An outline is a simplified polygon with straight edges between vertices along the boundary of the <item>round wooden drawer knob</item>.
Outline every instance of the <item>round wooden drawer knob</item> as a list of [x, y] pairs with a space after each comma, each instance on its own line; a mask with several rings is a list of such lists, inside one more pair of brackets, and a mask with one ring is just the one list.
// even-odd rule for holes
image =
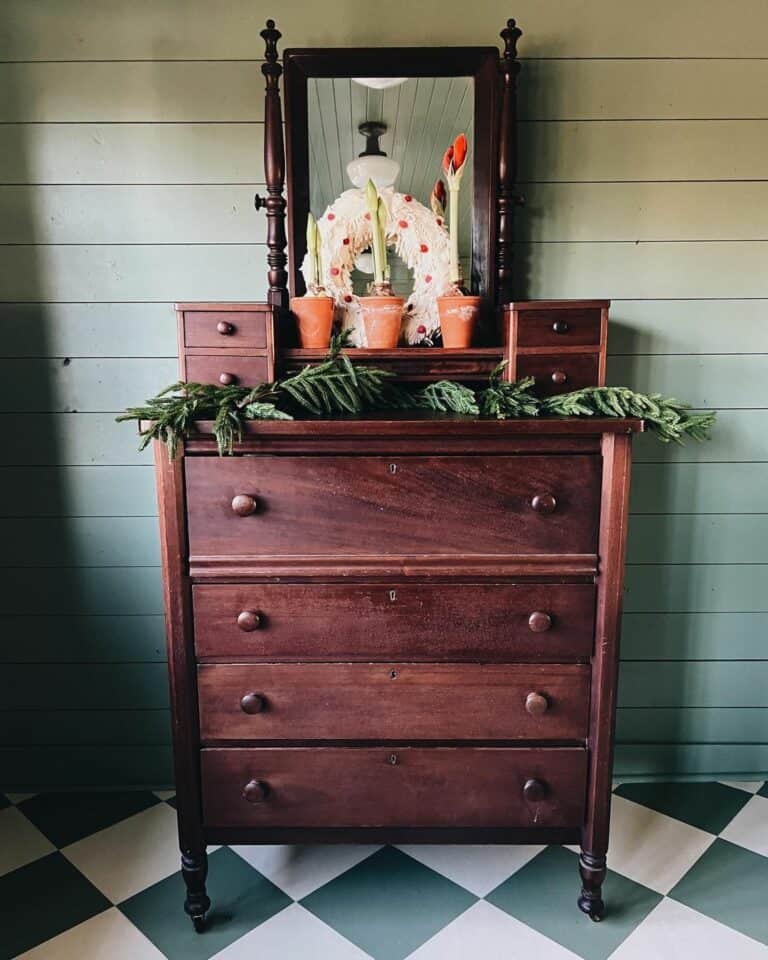
[[219, 376], [219, 383], [224, 386], [228, 386], [233, 385], [237, 383], [237, 376], [228, 372], [222, 372]]
[[541, 611], [533, 611], [528, 618], [528, 625], [530, 630], [534, 632], [544, 632], [550, 629], [552, 624], [551, 616], [545, 612]]
[[541, 716], [548, 710], [549, 703], [546, 697], [542, 694], [535, 692], [530, 692], [527, 696], [525, 702], [525, 708], [527, 713], [533, 716]]
[[564, 334], [568, 332], [569, 328], [567, 321], [563, 320], [556, 320], [552, 326], [552, 330], [557, 334]]
[[567, 374], [563, 371], [557, 370], [552, 373], [551, 378], [552, 382], [558, 385], [564, 384], [567, 380]]
[[556, 498], [550, 494], [539, 494], [534, 496], [531, 502], [531, 507], [537, 512], [541, 514], [550, 514], [555, 511], [557, 504]]
[[247, 714], [256, 714], [262, 712], [265, 707], [265, 698], [261, 695], [253, 692], [249, 692], [241, 699], [240, 704], [242, 711]]
[[263, 802], [267, 797], [269, 793], [269, 786], [263, 781], [253, 779], [247, 783], [243, 789], [243, 798], [250, 803], [256, 803]]
[[255, 513], [257, 509], [257, 501], [255, 497], [248, 495], [241, 494], [235, 496], [231, 503], [231, 508], [234, 513], [241, 517], [246, 517]]
[[223, 320], [218, 322], [216, 327], [217, 331], [220, 335], [226, 336], [234, 334], [234, 325], [226, 321]]
[[538, 802], [544, 799], [548, 792], [548, 788], [545, 782], [534, 778], [526, 780], [523, 789], [523, 794], [525, 799], [530, 802]]
[[255, 611], [246, 610], [241, 612], [237, 618], [237, 625], [243, 632], [251, 632], [257, 630], [261, 623], [261, 616]]

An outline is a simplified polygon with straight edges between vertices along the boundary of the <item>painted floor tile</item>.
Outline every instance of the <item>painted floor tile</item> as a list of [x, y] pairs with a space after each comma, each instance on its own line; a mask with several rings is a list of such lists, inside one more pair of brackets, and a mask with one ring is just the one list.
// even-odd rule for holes
[[617, 788], [615, 796], [623, 797], [714, 834], [718, 834], [749, 800], [749, 791], [719, 783], [649, 783], [626, 783]]
[[471, 893], [395, 848], [386, 847], [316, 891], [301, 902], [303, 906], [377, 960], [402, 960], [439, 930], [474, 903], [476, 899]]
[[102, 829], [117, 823], [158, 803], [158, 798], [148, 791], [116, 791], [99, 793], [89, 792], [59, 792], [36, 795], [19, 803], [18, 807], [56, 847], [62, 848]]
[[37, 828], [26, 819], [22, 813], [12, 805], [0, 811], [0, 876], [18, 868], [54, 851], [55, 847], [50, 842]]
[[611, 960], [711, 960], [766, 960], [768, 953], [765, 946], [722, 924], [670, 899], [665, 899], [651, 913], [648, 917], [624, 942], [611, 957]]
[[756, 794], [764, 785], [764, 781], [719, 781], [724, 785], [743, 790], [749, 793]]
[[298, 904], [293, 904], [236, 941], [214, 956], [214, 960], [253, 960], [257, 958], [279, 958], [285, 960], [369, 960], [369, 956]]
[[586, 960], [605, 960], [661, 900], [659, 894], [619, 874], [609, 870], [604, 889], [607, 916], [597, 924], [578, 911], [576, 904], [579, 887], [578, 857], [570, 851], [559, 847], [548, 847], [490, 894], [486, 899], [515, 918], [569, 949]]
[[228, 848], [219, 848], [209, 858], [208, 892], [212, 902], [207, 929], [201, 934], [196, 933], [190, 920], [183, 911], [185, 888], [180, 871], [143, 891], [120, 905], [120, 909], [169, 960], [207, 960], [292, 903], [288, 896]]
[[763, 943], [768, 945], [768, 859], [722, 839], [717, 839], [694, 866], [670, 892], [670, 897]]
[[163, 955], [118, 909], [113, 907], [24, 953], [18, 960], [105, 960], [163, 960]]
[[753, 796], [721, 833], [722, 838], [746, 848], [768, 858], [768, 798], [760, 796]]
[[115, 903], [126, 899], [179, 869], [180, 856], [177, 835], [177, 819], [174, 810], [164, 803], [158, 804], [63, 849], [64, 855], [86, 876]]
[[0, 878], [0, 960], [9, 960], [112, 906], [108, 900], [60, 854], [56, 852], [43, 857]]
[[768, 782], [766, 782], [757, 792], [760, 796], [764, 797], [768, 797]]
[[612, 803], [609, 851], [609, 864], [612, 869], [660, 893], [667, 893], [693, 865], [714, 840], [714, 835], [651, 809], [620, 797], [615, 797]]
[[276, 846], [266, 845], [234, 846], [230, 848], [295, 900], [300, 900], [380, 849], [380, 845], [358, 845], [338, 844], [325, 847], [305, 845], [286, 845]]
[[401, 850], [480, 897], [484, 896], [537, 855], [544, 847], [536, 845], [398, 845]]
[[578, 955], [500, 910], [485, 901], [480, 901], [439, 932], [411, 955], [408, 960], [490, 960], [578, 960]]

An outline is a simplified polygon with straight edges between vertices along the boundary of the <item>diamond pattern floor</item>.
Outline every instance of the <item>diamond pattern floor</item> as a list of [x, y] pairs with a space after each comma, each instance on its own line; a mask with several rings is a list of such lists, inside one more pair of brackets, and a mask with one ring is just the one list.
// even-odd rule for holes
[[623, 783], [615, 789], [608, 877], [605, 887], [608, 916], [595, 925], [575, 909], [578, 881], [575, 851], [558, 847], [474, 846], [284, 846], [211, 848], [209, 890], [213, 904], [208, 931], [197, 936], [182, 909], [184, 893], [178, 865], [173, 796], [146, 792], [88, 794], [0, 795], [0, 960], [163, 960], [244, 960], [255, 956], [323, 960], [514, 960], [525, 957], [540, 960], [710, 960], [768, 960], [768, 783]]

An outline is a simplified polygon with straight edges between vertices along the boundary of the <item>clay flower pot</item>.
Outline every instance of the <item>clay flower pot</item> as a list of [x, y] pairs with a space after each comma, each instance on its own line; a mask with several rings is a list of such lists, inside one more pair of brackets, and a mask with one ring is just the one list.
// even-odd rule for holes
[[447, 348], [468, 348], [471, 344], [480, 308], [480, 296], [449, 295], [437, 298], [438, 310], [442, 335], [443, 346]]
[[366, 337], [367, 347], [374, 349], [389, 349], [397, 347], [400, 335], [401, 323], [404, 298], [390, 295], [361, 297], [360, 301]]
[[332, 297], [325, 295], [314, 296], [308, 295], [303, 297], [295, 297], [290, 299], [290, 308], [296, 317], [298, 326], [300, 345], [304, 348], [328, 348], [330, 341], [334, 310], [334, 301]]

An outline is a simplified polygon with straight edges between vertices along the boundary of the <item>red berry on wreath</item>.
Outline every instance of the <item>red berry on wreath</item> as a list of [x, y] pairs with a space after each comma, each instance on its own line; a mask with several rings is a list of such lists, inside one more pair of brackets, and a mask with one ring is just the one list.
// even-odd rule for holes
[[427, 244], [422, 243], [420, 246], [420, 251], [423, 253], [427, 253], [429, 249]]
[[430, 283], [432, 279], [432, 276], [428, 274], [424, 276], [424, 278], [425, 283]]
[[333, 266], [335, 267], [331, 267], [330, 272], [332, 276], [338, 276], [340, 272], [338, 267]]
[[371, 220], [371, 216], [370, 212], [366, 212], [365, 215], [365, 219], [370, 221]]
[[398, 224], [401, 229], [404, 229], [408, 227], [408, 222], [404, 220], [399, 220]]
[[436, 217], [436, 223], [437, 221], [438, 226], [442, 226], [443, 222], [442, 218], [438, 217], [437, 219]]
[[425, 325], [421, 324], [417, 327], [417, 333], [421, 335], [427, 334], [426, 333], [426, 329]]
[[349, 245], [350, 241], [350, 239], [349, 237], [345, 237], [343, 240], [343, 244], [345, 245]]
[[350, 303], [353, 299], [352, 295], [348, 294], [343, 298], [346, 303]]
[[335, 215], [333, 212], [329, 212], [327, 215], [327, 219], [330, 221], [334, 220], [335, 219]]
[[407, 195], [404, 195], [404, 200], [407, 202], [412, 202], [413, 197], [409, 194], [405, 194]]

